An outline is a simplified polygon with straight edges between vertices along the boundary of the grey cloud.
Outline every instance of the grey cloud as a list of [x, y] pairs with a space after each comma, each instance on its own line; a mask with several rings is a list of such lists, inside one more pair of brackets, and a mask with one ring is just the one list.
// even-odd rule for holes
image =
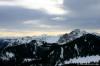
[[100, 0], [81, 0], [83, 1], [79, 0], [64, 0], [64, 4], [65, 8], [70, 10], [73, 16], [75, 16], [74, 19], [75, 17], [80, 18], [78, 17], [83, 18], [92, 18], [93, 17], [94, 18], [100, 16], [100, 12], [99, 14], [100, 10]]
[[98, 0], [93, 1], [95, 0], [82, 0], [84, 1], [76, 0], [64, 0], [64, 6], [65, 10], [66, 10], [70, 11], [69, 15], [68, 15], [61, 16], [64, 17], [64, 20], [57, 20], [45, 19], [44, 24], [54, 25], [58, 25], [62, 30], [64, 28], [65, 29], [69, 28], [67, 29], [73, 29], [77, 28], [82, 29], [98, 29], [99, 31], [100, 27], [100, 21], [99, 23], [100, 19], [100, 12], [99, 14], [100, 10], [100, 6], [99, 8], [100, 4], [100, 1]]
[[71, 23], [68, 25], [72, 24], [70, 25], [74, 28], [89, 29], [100, 29], [100, 25], [99, 27], [100, 21], [99, 23], [100, 19], [100, 12], [99, 14], [100, 10], [100, 0], [64, 0], [64, 6], [65, 10], [69, 10], [70, 11], [70, 15], [65, 17], [69, 18], [68, 19], [67, 21], [66, 19], [66, 24], [69, 23]]
[[[10, 6], [0, 6], [0, 25], [3, 29], [3, 27], [11, 29], [14, 29], [22, 31], [26, 30], [35, 31], [66, 31], [68, 29], [75, 29], [77, 28], [82, 29], [86, 29], [90, 30], [92, 29], [96, 30], [98, 29], [99, 31], [100, 27], [100, 21], [99, 23], [100, 19], [100, 0], [80, 0], [82, 1], [78, 0], [64, 0], [64, 9], [69, 11], [69, 14], [67, 15], [58, 16], [56, 15], [52, 15], [45, 13], [46, 12], [41, 9], [42, 10], [33, 10], [20, 7]], [[27, 24], [23, 24], [24, 21], [27, 21], [30, 20], [34, 22], [34, 20], [39, 20], [39, 24], [38, 25], [34, 24], [35, 23], [29, 25]], [[38, 26], [43, 24], [44, 25], [51, 26], [51, 28], [43, 27]], [[60, 17], [64, 19], [60, 20], [55, 20], [52, 19], [57, 17]]]
[[20, 29], [18, 30], [22, 29], [22, 30], [27, 28], [28, 30], [28, 28], [31, 29], [32, 29], [32, 26], [26, 25], [24, 25], [20, 22], [31, 20], [40, 20], [41, 22], [41, 20], [50, 18], [53, 17], [45, 13], [41, 10], [35, 10], [27, 9], [19, 7], [11, 6], [0, 6], [0, 26], [2, 27], [11, 28]]
[[[14, 30], [23, 31], [27, 30], [32, 31], [30, 30], [35, 31], [33, 30], [38, 31], [43, 31], [41, 30], [46, 31], [63, 30], [62, 28], [65, 28], [61, 26], [63, 25], [61, 24], [63, 20], [61, 20], [61, 22], [57, 20], [52, 20], [52, 18], [59, 17], [64, 17], [62, 16], [51, 15], [46, 13], [42, 10], [33, 10], [20, 7], [10, 6], [0, 6], [0, 25], [2, 28], [6, 28], [10, 30], [7, 31], [9, 31], [13, 30], [14, 32]], [[34, 22], [34, 20], [39, 20], [39, 24], [38, 25], [34, 24], [28, 25], [23, 24], [24, 21], [30, 21], [30, 20]], [[45, 27], [40, 27], [41, 23], [43, 25], [51, 26], [51, 28]], [[55, 27], [56, 26], [58, 27]]]
[[[38, 19], [51, 17], [46, 15], [48, 14], [43, 13], [42, 11], [36, 10], [27, 9], [19, 7], [11, 6], [0, 6], [0, 17], [1, 19], [0, 20], [3, 21], [7, 21], [7, 20], [12, 21], [21, 21], [25, 20]], [[5, 20], [5, 19], [6, 19], [6, 20]]]

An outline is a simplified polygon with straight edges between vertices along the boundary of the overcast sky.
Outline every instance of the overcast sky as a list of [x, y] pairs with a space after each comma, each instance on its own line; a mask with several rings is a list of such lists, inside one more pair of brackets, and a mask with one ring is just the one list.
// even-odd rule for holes
[[100, 0], [0, 0], [0, 34], [4, 33], [4, 31], [6, 35], [8, 33], [6, 32], [11, 32], [11, 36], [12, 34], [12, 32], [41, 32], [39, 33], [48, 32], [58, 32], [62, 33], [64, 32], [68, 32], [74, 29], [80, 29], [95, 32], [100, 32]]

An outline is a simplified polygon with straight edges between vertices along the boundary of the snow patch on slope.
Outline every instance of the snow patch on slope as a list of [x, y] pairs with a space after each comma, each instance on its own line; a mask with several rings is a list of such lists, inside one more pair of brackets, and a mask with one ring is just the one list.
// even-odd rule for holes
[[67, 59], [64, 63], [66, 64], [75, 63], [87, 63], [96, 62], [100, 61], [100, 56], [98, 55], [94, 56], [91, 56], [81, 57], [70, 59], [68, 62]]
[[61, 51], [60, 58], [62, 59], [63, 58], [63, 54], [64, 50], [61, 46]]
[[7, 61], [16, 56], [15, 55], [15, 54], [11, 52], [6, 52], [4, 56], [0, 57], [2, 60], [7, 60]]

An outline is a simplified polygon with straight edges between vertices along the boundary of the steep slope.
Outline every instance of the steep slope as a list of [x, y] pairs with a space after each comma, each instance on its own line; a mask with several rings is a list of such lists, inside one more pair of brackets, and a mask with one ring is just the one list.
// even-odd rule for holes
[[[82, 57], [91, 56], [100, 55], [100, 37], [95, 35], [89, 34], [87, 34], [85, 35], [70, 42], [65, 44], [64, 46], [63, 44], [63, 51], [64, 49], [63, 57], [63, 61], [67, 60], [67, 61], [71, 59], [71, 58], [75, 58]], [[88, 62], [88, 61], [87, 60], [87, 62]], [[98, 62], [99, 62], [99, 61], [98, 60]]]
[[27, 62], [29, 64], [27, 66], [31, 65], [32, 63], [34, 66], [37, 65], [35, 66], [40, 65], [51, 66], [53, 64], [54, 65], [56, 61], [52, 62], [50, 62], [54, 60], [53, 59], [49, 60], [53, 50], [55, 51], [58, 47], [56, 49], [56, 44], [52, 44], [54, 45], [44, 42], [45, 41], [41, 42], [37, 42], [36, 40], [32, 40], [31, 42], [27, 44], [23, 44], [10, 46], [5, 47], [0, 54], [1, 54], [0, 59], [0, 66], [2, 64], [8, 66], [8, 65], [13, 66], [17, 65], [18, 66], [26, 66]]

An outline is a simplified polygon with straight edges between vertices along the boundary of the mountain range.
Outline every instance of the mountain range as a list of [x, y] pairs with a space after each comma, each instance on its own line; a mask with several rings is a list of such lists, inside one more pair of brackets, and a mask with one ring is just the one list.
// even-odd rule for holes
[[50, 36], [44, 35], [41, 37], [32, 37], [16, 38], [7, 38], [0, 39], [0, 65], [11, 66], [65, 66], [71, 64], [79, 65], [84, 64], [84, 65], [89, 64], [100, 64], [100, 35], [95, 33], [89, 33], [85, 31], [82, 31], [78, 29], [76, 29], [71, 32], [63, 35], [57, 36]]

